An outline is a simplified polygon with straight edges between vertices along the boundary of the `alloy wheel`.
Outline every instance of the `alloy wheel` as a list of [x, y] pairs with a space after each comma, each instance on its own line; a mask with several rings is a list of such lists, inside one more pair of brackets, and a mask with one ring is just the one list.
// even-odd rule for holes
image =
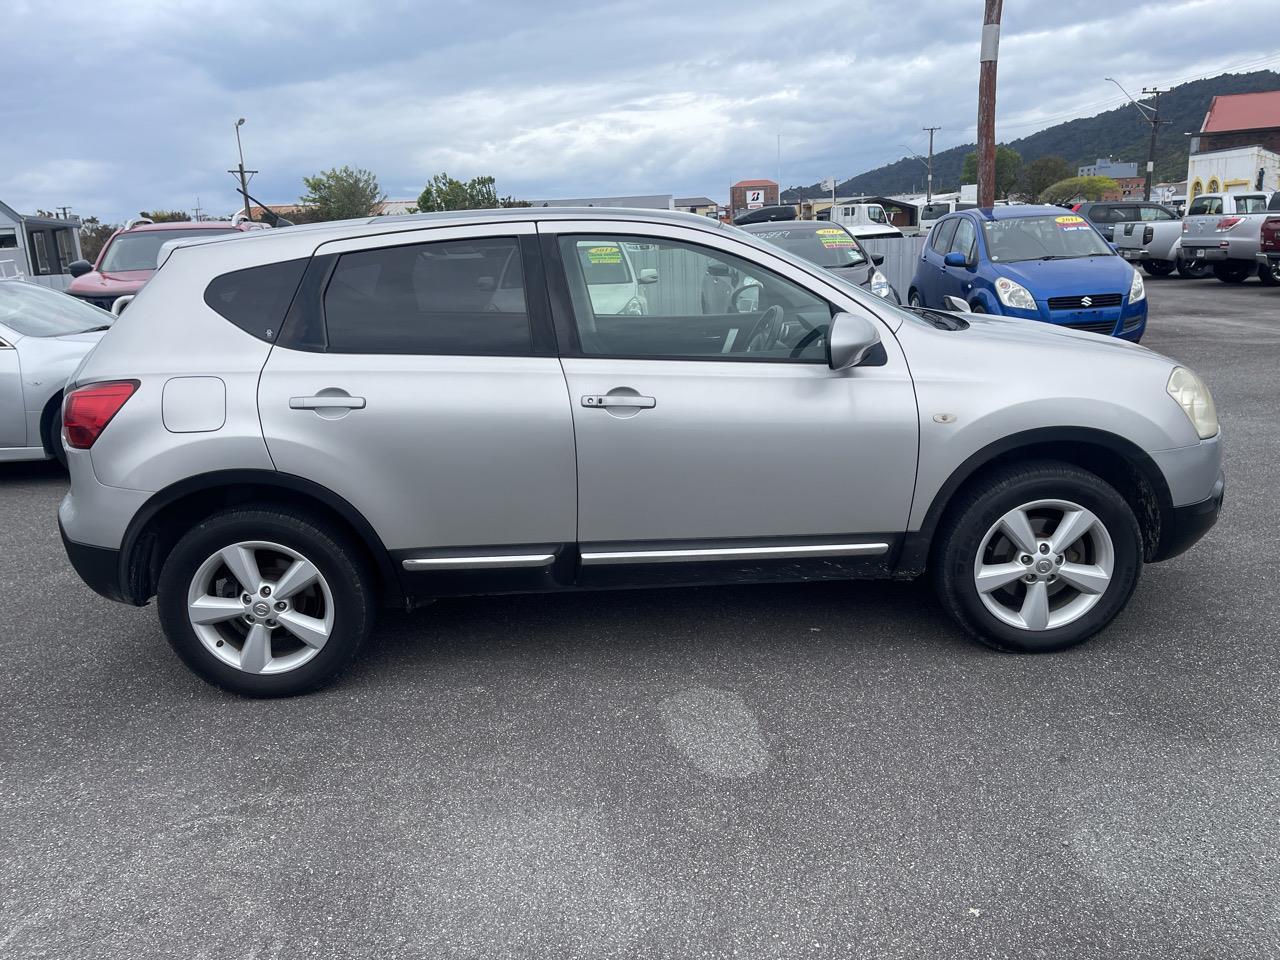
[[281, 544], [263, 541], [246, 541], [228, 545], [206, 559], [193, 576], [188, 590], [187, 615], [193, 630], [205, 648], [222, 662], [250, 674], [280, 674], [296, 669], [316, 657], [334, 631], [334, 602], [328, 583], [315, 565], [297, 551]]
[[1110, 535], [1101, 520], [1088, 509], [1066, 500], [1036, 500], [1009, 511], [996, 521], [981, 540], [973, 568], [974, 583], [982, 603], [991, 614], [1010, 626], [1029, 631], [1045, 631], [1065, 626], [1084, 616], [1101, 600], [1112, 579], [1116, 556]]

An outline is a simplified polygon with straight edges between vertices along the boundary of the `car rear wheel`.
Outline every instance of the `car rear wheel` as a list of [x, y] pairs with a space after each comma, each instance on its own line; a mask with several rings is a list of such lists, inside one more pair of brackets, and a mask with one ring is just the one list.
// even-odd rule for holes
[[963, 629], [977, 640], [1002, 651], [1049, 652], [1080, 644], [1105, 627], [1124, 608], [1138, 581], [1142, 563], [1142, 537], [1132, 510], [1118, 492], [1096, 476], [1066, 463], [1044, 461], [1003, 468], [975, 484], [949, 512], [939, 532], [933, 573], [940, 600]]
[[60, 396], [57, 403], [51, 403], [43, 419], [44, 436], [42, 438], [46, 449], [50, 454], [65, 470], [68, 466], [67, 455], [62, 439], [61, 432], [62, 422]]
[[1213, 265], [1213, 274], [1221, 282], [1232, 284], [1238, 284], [1244, 282], [1253, 271], [1250, 265], [1239, 263], [1227, 262]]
[[1178, 259], [1177, 264], [1177, 269], [1179, 276], [1185, 279], [1204, 279], [1212, 274], [1212, 267], [1203, 260], [1188, 260]]
[[1172, 261], [1162, 260], [1147, 260], [1142, 262], [1142, 266], [1144, 270], [1149, 276], [1156, 277], [1164, 277], [1170, 275], [1175, 270], [1175, 265]]
[[255, 697], [289, 696], [315, 690], [334, 680], [347, 667], [372, 628], [375, 607], [369, 577], [359, 555], [343, 535], [316, 518], [264, 505], [226, 510], [201, 522], [180, 540], [165, 560], [157, 591], [160, 619], [167, 638], [182, 660], [205, 681], [240, 694]]
[[912, 289], [909, 293], [908, 303], [910, 307], [920, 309], [924, 307], [923, 301], [917, 290]]
[[1257, 271], [1259, 279], [1264, 286], [1273, 286], [1280, 285], [1280, 261], [1274, 260], [1270, 260], [1264, 264], [1260, 264]]

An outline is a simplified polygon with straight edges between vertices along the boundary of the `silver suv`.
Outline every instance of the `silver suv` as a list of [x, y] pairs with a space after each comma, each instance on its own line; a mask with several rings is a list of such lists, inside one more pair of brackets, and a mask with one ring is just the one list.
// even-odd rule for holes
[[[1004, 650], [1049, 652], [1087, 640], [1125, 606], [1144, 564], [1183, 552], [1215, 522], [1223, 495], [1220, 434], [1209, 392], [1192, 372], [1146, 349], [1108, 338], [1020, 320], [901, 309], [742, 231], [695, 216], [594, 208], [505, 210], [390, 218], [285, 229], [181, 244], [74, 375], [63, 410], [72, 488], [59, 509], [63, 537], [74, 568], [101, 595], [140, 606], [154, 596], [171, 645], [200, 677], [245, 695], [268, 696], [307, 692], [334, 678], [355, 656], [380, 606], [408, 606], [441, 596], [633, 586], [932, 575], [945, 607], [973, 637]], [[700, 294], [708, 272], [734, 276], [754, 294], [708, 308]], [[626, 273], [645, 278], [644, 312], [591, 289]]]

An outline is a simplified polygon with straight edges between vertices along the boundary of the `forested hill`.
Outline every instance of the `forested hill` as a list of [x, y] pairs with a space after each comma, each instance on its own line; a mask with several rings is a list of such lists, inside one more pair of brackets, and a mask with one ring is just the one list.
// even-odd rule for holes
[[[1095, 116], [1068, 121], [1006, 143], [1020, 154], [1025, 163], [1043, 156], [1062, 156], [1073, 167], [1109, 156], [1119, 161], [1137, 161], [1141, 172], [1146, 162], [1150, 128], [1129, 103]], [[1280, 89], [1280, 72], [1259, 71], [1245, 74], [1225, 74], [1176, 86], [1159, 98], [1161, 119], [1171, 121], [1160, 126], [1156, 181], [1185, 179], [1190, 138], [1183, 134], [1198, 132], [1213, 96]], [[917, 159], [905, 158], [846, 180], [836, 188], [841, 195], [888, 195], [923, 189], [925, 170]], [[936, 192], [958, 189], [964, 156], [976, 148], [972, 142], [934, 154], [934, 188]], [[827, 195], [818, 183], [807, 187], [787, 189], [782, 197], [787, 200]]]

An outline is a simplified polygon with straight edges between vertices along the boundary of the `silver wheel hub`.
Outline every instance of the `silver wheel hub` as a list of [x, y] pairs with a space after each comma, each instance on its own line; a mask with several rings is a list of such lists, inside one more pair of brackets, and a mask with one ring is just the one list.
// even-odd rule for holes
[[1068, 625], [1091, 611], [1106, 593], [1114, 570], [1114, 548], [1108, 532], [1099, 518], [1084, 507], [1066, 500], [1037, 500], [1012, 509], [996, 521], [981, 540], [974, 563], [974, 583], [984, 607], [1001, 621], [1020, 630], [1045, 631]]
[[327, 642], [333, 630], [334, 606], [331, 590], [319, 569], [298, 551], [266, 540], [234, 543], [206, 558], [192, 578], [188, 593], [188, 618], [197, 637], [212, 656], [237, 669], [254, 674], [277, 674], [296, 669], [313, 659]]

